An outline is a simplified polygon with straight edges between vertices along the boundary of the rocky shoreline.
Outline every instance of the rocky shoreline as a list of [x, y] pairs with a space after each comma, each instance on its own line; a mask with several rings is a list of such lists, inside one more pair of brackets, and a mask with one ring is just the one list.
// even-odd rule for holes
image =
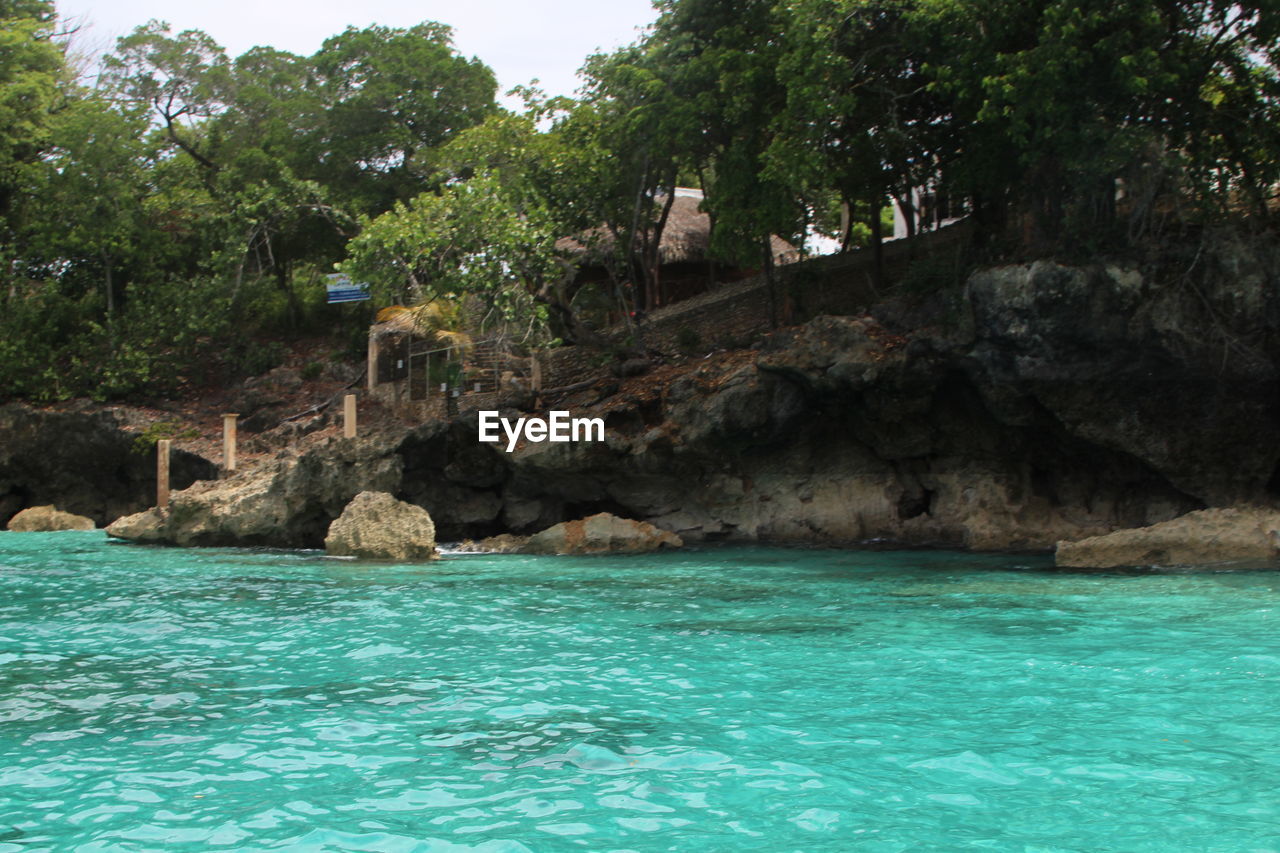
[[[428, 510], [442, 539], [475, 539], [502, 534], [527, 535], [602, 511], [648, 523], [690, 542], [762, 542], [847, 546], [875, 538], [904, 546], [1050, 550], [1058, 543], [1156, 524], [1208, 507], [1272, 506], [1280, 496], [1280, 401], [1275, 340], [1280, 307], [1269, 272], [1280, 267], [1277, 250], [1223, 241], [1203, 260], [1194, 286], [1169, 283], [1119, 265], [1068, 266], [1046, 262], [981, 270], [963, 288], [919, 299], [889, 298], [861, 317], [824, 316], [774, 334], [757, 350], [718, 353], [653, 375], [575, 391], [544, 406], [604, 417], [605, 443], [524, 445], [510, 453], [478, 441], [475, 415], [349, 439], [327, 437], [277, 455], [227, 479], [200, 481], [174, 494], [170, 510], [115, 524], [113, 536], [179, 545], [320, 546], [330, 525], [359, 491], [381, 491]], [[95, 520], [130, 507], [101, 486]], [[13, 506], [14, 461], [30, 452], [9, 441], [8, 467], [0, 467]], [[8, 423], [47, 416], [9, 405]]]

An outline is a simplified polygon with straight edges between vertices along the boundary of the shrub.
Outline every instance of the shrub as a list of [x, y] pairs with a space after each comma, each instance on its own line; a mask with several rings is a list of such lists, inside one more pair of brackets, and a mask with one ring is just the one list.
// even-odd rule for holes
[[696, 330], [688, 326], [681, 326], [676, 333], [676, 343], [679, 349], [686, 354], [692, 354], [699, 349], [701, 342], [701, 336]]
[[238, 360], [241, 371], [247, 375], [256, 376], [264, 373], [280, 365], [284, 359], [284, 346], [278, 341], [249, 341], [244, 345]]
[[165, 439], [172, 440], [180, 440], [197, 438], [201, 435], [195, 428], [183, 426], [179, 421], [160, 421], [152, 424], [135, 438], [132, 447], [135, 453], [144, 454], [149, 452], [159, 440]]

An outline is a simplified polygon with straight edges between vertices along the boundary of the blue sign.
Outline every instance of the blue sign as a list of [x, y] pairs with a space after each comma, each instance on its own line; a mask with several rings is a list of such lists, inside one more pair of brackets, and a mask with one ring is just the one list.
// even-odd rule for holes
[[328, 300], [329, 304], [363, 301], [370, 299], [367, 284], [357, 283], [352, 282], [349, 276], [342, 274], [333, 274], [326, 277], [330, 280], [327, 286]]

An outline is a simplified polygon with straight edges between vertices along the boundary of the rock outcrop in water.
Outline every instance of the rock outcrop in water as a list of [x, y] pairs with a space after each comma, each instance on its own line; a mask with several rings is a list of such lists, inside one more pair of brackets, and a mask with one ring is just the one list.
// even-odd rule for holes
[[1221, 508], [1193, 512], [1173, 520], [1143, 528], [1122, 530], [1077, 541], [1058, 542], [1055, 558], [1058, 566], [1076, 568], [1108, 568], [1138, 566], [1180, 566], [1273, 568], [1280, 564], [1280, 511], [1264, 508]]
[[30, 532], [42, 532], [72, 530], [94, 530], [95, 526], [93, 520], [87, 517], [64, 512], [51, 505], [31, 507], [21, 511], [8, 521], [9, 531]]
[[144, 542], [210, 546], [233, 545], [266, 545], [284, 547], [320, 547], [331, 523], [357, 494], [364, 491], [395, 492], [401, 480], [400, 459], [377, 439], [333, 439], [321, 442], [304, 454], [283, 452], [275, 458], [223, 480], [199, 483], [173, 495], [167, 513], [153, 509], [118, 520], [106, 528], [110, 536]]
[[530, 537], [521, 550], [526, 553], [543, 554], [576, 555], [618, 553], [642, 553], [665, 548], [679, 548], [684, 544], [678, 536], [647, 523], [617, 517], [609, 513], [599, 513], [583, 519], [559, 523]]
[[1049, 549], [1057, 542], [1162, 522], [1204, 507], [1272, 503], [1280, 493], [1280, 390], [1275, 353], [1280, 352], [1280, 248], [1225, 239], [1207, 242], [1191, 275], [1158, 274], [1112, 265], [1069, 266], [1046, 262], [978, 271], [961, 288], [943, 289], [929, 297], [888, 299], [860, 317], [822, 317], [773, 335], [761, 350], [726, 353], [682, 368], [656, 368], [644, 377], [609, 381], [556, 401], [554, 408], [603, 414], [607, 440], [600, 443], [526, 445], [512, 454], [478, 441], [475, 415], [424, 425], [378, 441], [335, 442], [224, 483], [201, 485], [174, 496], [172, 513], [145, 526], [148, 537], [185, 544], [319, 545], [329, 524], [357, 491], [382, 490], [429, 510], [442, 540], [534, 532], [600, 511], [649, 522], [688, 541], [764, 541], [830, 544], [883, 540], [909, 545]]
[[394, 560], [404, 562], [433, 560], [439, 556], [436, 550], [435, 527], [429, 514], [421, 508], [398, 500], [388, 493], [367, 491], [356, 495], [330, 527], [324, 543], [327, 554], [335, 556], [352, 556], [360, 558]]

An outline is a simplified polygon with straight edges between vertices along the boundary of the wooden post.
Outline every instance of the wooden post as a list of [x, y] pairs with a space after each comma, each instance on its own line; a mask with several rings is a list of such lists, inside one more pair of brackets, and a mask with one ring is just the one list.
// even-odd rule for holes
[[237, 431], [237, 422], [238, 414], [226, 413], [223, 417], [224, 428], [223, 445], [224, 470], [228, 472], [236, 471]]
[[171, 439], [159, 439], [156, 444], [157, 452], [157, 496], [156, 507], [162, 510], [167, 508], [169, 503], [170, 481], [170, 455]]
[[543, 383], [543, 372], [540, 355], [539, 351], [535, 350], [532, 354], [531, 359], [530, 382], [534, 398], [534, 405], [536, 410], [541, 410], [542, 406], [541, 392]]
[[354, 438], [357, 434], [356, 396], [352, 394], [347, 394], [344, 399], [344, 437], [349, 438]]
[[367, 390], [373, 391], [377, 383], [377, 364], [379, 353], [379, 346], [376, 338], [371, 335], [368, 342], [367, 365]]

